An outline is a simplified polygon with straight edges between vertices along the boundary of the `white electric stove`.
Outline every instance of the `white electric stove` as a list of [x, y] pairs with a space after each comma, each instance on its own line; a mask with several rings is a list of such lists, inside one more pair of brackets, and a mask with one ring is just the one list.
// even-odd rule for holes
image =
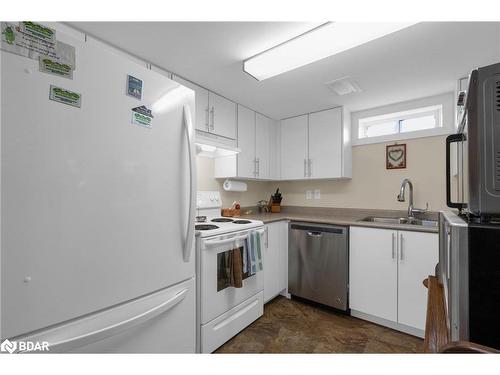
[[221, 217], [221, 212], [222, 204], [220, 194], [218, 191], [197, 191], [197, 201], [196, 210], [197, 214], [195, 227], [196, 235], [202, 237], [206, 237], [219, 235], [255, 228], [262, 227], [264, 222], [260, 221], [244, 219], [236, 217]]
[[211, 353], [263, 314], [263, 272], [261, 271], [243, 279], [243, 286], [239, 288], [227, 286], [224, 279], [227, 275], [225, 271], [225, 257], [227, 252], [247, 246], [247, 240], [254, 231], [260, 235], [262, 252], [267, 245], [267, 234], [262, 221], [220, 217], [222, 204], [219, 191], [199, 191], [197, 195], [197, 220], [195, 229], [196, 237], [197, 271], [197, 316], [198, 328], [197, 341], [198, 351], [204, 353]]

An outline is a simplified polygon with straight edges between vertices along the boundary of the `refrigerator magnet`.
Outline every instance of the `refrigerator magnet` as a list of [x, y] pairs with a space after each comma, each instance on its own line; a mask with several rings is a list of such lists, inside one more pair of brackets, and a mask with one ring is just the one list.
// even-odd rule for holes
[[151, 128], [153, 116], [151, 110], [144, 106], [139, 106], [141, 107], [136, 107], [132, 109], [132, 124], [139, 125], [144, 127]]
[[49, 99], [56, 102], [79, 108], [81, 107], [81, 94], [73, 91], [52, 85], [50, 85]]
[[137, 99], [140, 100], [142, 99], [143, 83], [143, 81], [131, 75], [127, 75], [127, 95], [128, 95]]

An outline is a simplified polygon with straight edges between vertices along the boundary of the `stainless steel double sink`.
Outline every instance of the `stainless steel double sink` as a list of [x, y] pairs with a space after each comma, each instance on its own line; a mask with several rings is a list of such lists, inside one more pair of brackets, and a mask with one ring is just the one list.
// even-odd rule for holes
[[367, 217], [363, 219], [357, 221], [362, 222], [368, 222], [388, 224], [399, 224], [412, 225], [425, 227], [438, 228], [438, 222], [434, 220], [425, 220], [413, 218], [407, 218], [409, 217], [404, 218], [382, 217]]

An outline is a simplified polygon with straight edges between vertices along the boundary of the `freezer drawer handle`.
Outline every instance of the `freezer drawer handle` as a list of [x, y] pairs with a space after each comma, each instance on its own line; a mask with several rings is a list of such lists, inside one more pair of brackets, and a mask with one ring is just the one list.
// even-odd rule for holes
[[179, 292], [171, 298], [164, 302], [140, 314], [125, 320], [91, 332], [85, 333], [69, 338], [65, 338], [60, 341], [52, 342], [49, 340], [49, 350], [58, 352], [61, 351], [66, 351], [93, 343], [108, 337], [113, 336], [119, 333], [130, 329], [135, 326], [154, 318], [171, 309], [183, 300], [187, 296], [188, 289], [186, 288]]

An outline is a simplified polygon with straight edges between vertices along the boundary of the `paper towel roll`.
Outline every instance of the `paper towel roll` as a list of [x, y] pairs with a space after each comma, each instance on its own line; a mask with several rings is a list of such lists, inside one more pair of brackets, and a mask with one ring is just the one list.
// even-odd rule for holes
[[223, 184], [223, 187], [225, 191], [231, 191], [242, 192], [247, 191], [247, 184], [243, 182], [237, 181], [225, 180]]

